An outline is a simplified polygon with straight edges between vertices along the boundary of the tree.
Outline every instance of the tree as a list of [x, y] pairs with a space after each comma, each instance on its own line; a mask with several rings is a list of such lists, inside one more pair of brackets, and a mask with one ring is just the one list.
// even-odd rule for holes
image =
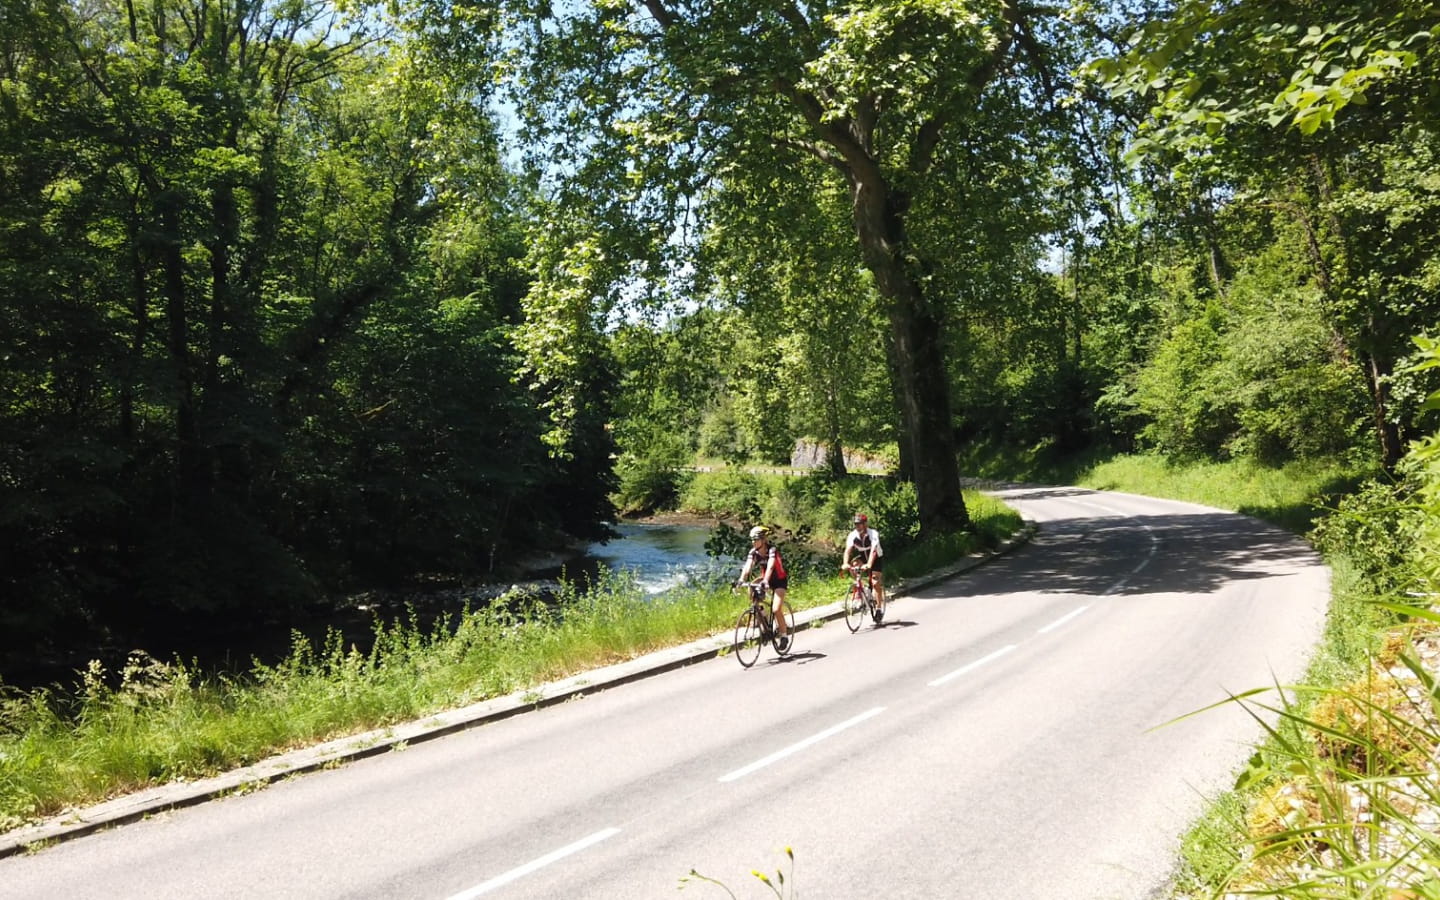
[[1392, 469], [1401, 457], [1408, 425], [1392, 406], [1397, 361], [1408, 351], [1407, 337], [1440, 316], [1427, 273], [1436, 255], [1433, 236], [1440, 223], [1440, 197], [1411, 159], [1433, 158], [1437, 150], [1436, 38], [1440, 36], [1440, 12], [1432, 3], [1398, 0], [1379, 9], [1355, 3], [1234, 4], [1187, 0], [1163, 10], [1135, 32], [1125, 54], [1092, 67], [1116, 97], [1143, 97], [1151, 109], [1133, 149], [1173, 161], [1181, 181], [1214, 189], [1238, 202], [1258, 203], [1286, 213], [1302, 230], [1301, 245], [1335, 337], [1364, 377], [1371, 401], [1371, 419], [1380, 457]]
[[617, 253], [647, 261], [622, 274], [632, 278], [661, 274], [684, 246], [686, 235], [731, 225], [706, 206], [707, 190], [718, 186], [742, 196], [772, 184], [811, 185], [798, 168], [819, 161], [848, 192], [850, 227], [883, 304], [901, 421], [903, 466], [915, 482], [924, 530], [937, 532], [963, 525], [967, 517], [959, 489], [944, 337], [945, 309], [929, 283], [947, 250], [915, 242], [911, 228], [917, 209], [937, 210], [964, 220], [964, 210], [935, 192], [935, 173], [961, 157], [982, 158], [993, 149], [985, 124], [1015, 121], [1047, 105], [1053, 72], [1063, 70], [1061, 19], [1017, 3], [907, 0], [841, 7], [822, 4], [627, 2], [607, 0], [583, 6], [509, 4], [515, 96], [539, 170], [557, 181], [561, 203], [595, 207]]
[[[728, 225], [708, 231], [702, 249], [704, 271], [715, 273], [705, 291], [720, 304], [739, 308], [750, 325], [744, 330], [752, 347], [737, 348], [736, 357], [766, 357], [776, 385], [771, 393], [784, 399], [786, 455], [793, 449], [792, 435], [815, 439], [825, 450], [826, 466], [832, 475], [845, 474], [845, 447], [883, 443], [897, 432], [888, 362], [888, 337], [872, 275], [854, 260], [853, 237], [843, 212], [849, 201], [839, 186], [825, 181], [818, 164], [803, 173], [812, 179], [811, 188], [799, 191], [794, 183], [753, 186], [740, 195], [718, 186], [707, 202]], [[778, 409], [753, 411], [767, 427], [777, 427]]]
[[247, 622], [289, 622], [299, 606], [342, 590], [400, 584], [416, 576], [511, 575], [525, 551], [600, 534], [611, 511], [607, 392], [616, 378], [602, 353], [572, 359], [583, 373], [563, 453], [551, 456], [534, 398], [555, 396], [544, 372], [523, 372], [515, 343], [530, 275], [519, 214], [527, 198], [501, 163], [493, 124], [475, 84], [448, 77], [375, 8], [345, 8], [325, 1], [161, 0], [148, 4], [22, 0], [0, 14], [0, 426], [0, 673], [16, 655], [120, 645], [182, 650], [169, 639]]

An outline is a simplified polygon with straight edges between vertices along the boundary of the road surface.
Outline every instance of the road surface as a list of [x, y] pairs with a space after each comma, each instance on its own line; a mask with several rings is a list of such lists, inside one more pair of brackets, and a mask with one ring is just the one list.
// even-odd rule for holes
[[[1259, 727], [1234, 705], [1181, 719], [1233, 693], [1296, 679], [1318, 638], [1328, 600], [1328, 572], [1301, 541], [1252, 519], [1177, 502], [1070, 488], [1016, 488], [998, 493], [1040, 526], [1035, 541], [1011, 555], [895, 602], [885, 627], [849, 633], [841, 621], [801, 632], [794, 655], [779, 661], [768, 648], [750, 671], [725, 656], [464, 732], [0, 861], [0, 897], [134, 898], [673, 898], [691, 868], [725, 883], [739, 898], [772, 896], [749, 872], [782, 870], [801, 896], [815, 898], [1143, 898], [1159, 896], [1173, 870], [1179, 836], [1246, 759]], [[721, 888], [692, 882], [681, 896], [725, 898]]]

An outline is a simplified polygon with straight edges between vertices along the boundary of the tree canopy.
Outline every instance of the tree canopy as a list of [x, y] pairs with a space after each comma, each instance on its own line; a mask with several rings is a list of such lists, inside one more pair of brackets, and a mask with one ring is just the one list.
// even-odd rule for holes
[[[956, 435], [947, 365], [948, 296], [937, 286], [1002, 220], [1001, 208], [1042, 191], [1019, 178], [1009, 181], [1021, 193], [998, 196], [993, 190], [1068, 128], [1055, 94], [1076, 50], [1063, 16], [1013, 3], [928, 0], [866, 4], [711, 3], [651, 1], [564, 5], [506, 4], [506, 36], [513, 44], [503, 74], [510, 80], [538, 179], [552, 185], [562, 209], [585, 208], [615, 259], [610, 274], [616, 282], [642, 277], [661, 284], [707, 259], [693, 252], [708, 233], [760, 244], [789, 208], [838, 185], [849, 202], [824, 208], [848, 220], [854, 262], [863, 265], [882, 305], [888, 365], [899, 413], [902, 468], [916, 483], [924, 528], [939, 531], [965, 523], [955, 463]], [[804, 235], [789, 236], [791, 255], [806, 254]], [[1021, 249], [1039, 239], [1031, 232], [1020, 236]]]

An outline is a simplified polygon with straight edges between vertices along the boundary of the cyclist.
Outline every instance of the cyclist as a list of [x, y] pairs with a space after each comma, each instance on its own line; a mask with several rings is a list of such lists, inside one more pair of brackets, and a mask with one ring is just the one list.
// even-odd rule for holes
[[786, 596], [788, 579], [781, 554], [769, 540], [770, 530], [761, 524], [750, 529], [749, 535], [752, 544], [739, 577], [739, 582], [745, 582], [752, 569], [759, 565], [763, 566], [763, 576], [758, 580], [773, 591], [771, 620], [775, 623], [776, 633], [775, 642], [777, 650], [784, 652], [789, 643], [788, 624], [781, 612], [781, 605]]
[[876, 621], [881, 621], [885, 608], [882, 568], [883, 556], [879, 531], [869, 527], [867, 514], [857, 513], [853, 518], [854, 529], [846, 538], [840, 570], [845, 573], [851, 567], [853, 553], [854, 561], [870, 572], [870, 581], [874, 591], [877, 614]]

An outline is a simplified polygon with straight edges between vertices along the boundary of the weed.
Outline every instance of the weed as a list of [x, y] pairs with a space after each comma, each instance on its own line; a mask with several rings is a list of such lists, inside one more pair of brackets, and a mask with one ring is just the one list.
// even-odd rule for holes
[[[776, 868], [773, 877], [757, 869], [751, 871], [751, 875], [767, 888], [779, 900], [797, 897], [794, 879], [795, 857], [792, 848], [787, 846], [783, 851], [789, 862], [790, 876], [788, 880], [783, 869]], [[702, 874], [692, 868], [688, 874], [680, 879], [680, 890], [694, 883], [708, 884], [724, 891], [734, 900], [738, 900], [733, 890], [726, 884], [714, 878]]]

